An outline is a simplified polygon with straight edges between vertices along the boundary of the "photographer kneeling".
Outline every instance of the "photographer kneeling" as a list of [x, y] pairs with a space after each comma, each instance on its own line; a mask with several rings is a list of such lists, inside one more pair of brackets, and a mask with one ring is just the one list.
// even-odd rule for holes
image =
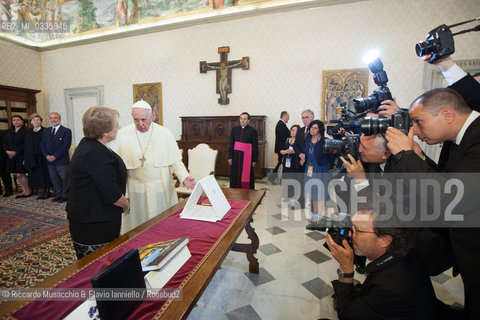
[[[409, 229], [388, 227], [382, 227], [377, 209], [362, 203], [352, 220], [353, 235], [351, 231], [353, 249], [345, 239], [341, 245], [334, 242], [329, 233], [327, 237], [327, 243], [334, 258], [339, 264], [339, 279], [332, 282], [335, 293], [336, 310], [340, 319], [423, 319], [434, 319], [434, 305], [435, 297], [432, 285], [426, 270], [414, 251], [409, 250], [409, 244], [410, 234]], [[368, 276], [359, 289], [353, 286], [354, 267], [353, 263], [354, 251], [358, 255], [366, 256], [371, 262], [367, 265]]]

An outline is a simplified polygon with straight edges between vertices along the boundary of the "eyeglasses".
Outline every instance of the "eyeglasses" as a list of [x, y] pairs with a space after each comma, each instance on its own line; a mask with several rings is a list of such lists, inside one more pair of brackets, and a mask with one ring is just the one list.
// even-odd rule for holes
[[371, 233], [376, 234], [374, 233], [376, 232], [372, 231], [359, 230], [357, 226], [353, 225], [352, 228], [354, 232], [359, 233]]

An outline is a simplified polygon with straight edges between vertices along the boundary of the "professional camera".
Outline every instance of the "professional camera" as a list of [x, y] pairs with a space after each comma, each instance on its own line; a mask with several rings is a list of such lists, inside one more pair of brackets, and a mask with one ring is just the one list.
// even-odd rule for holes
[[399, 112], [394, 113], [390, 119], [387, 118], [383, 119], [366, 118], [361, 121], [361, 132], [368, 136], [378, 134], [378, 133], [385, 134], [388, 128], [389, 127], [393, 127], [398, 129], [407, 135], [410, 128], [410, 120], [408, 112], [402, 110], [397, 111]]
[[467, 33], [473, 31], [480, 31], [480, 25], [470, 29], [466, 29], [452, 34], [451, 28], [471, 22], [478, 21], [480, 20], [480, 17], [473, 19], [469, 20], [448, 26], [444, 24], [437, 27], [429, 32], [426, 36], [426, 40], [418, 43], [415, 46], [416, 54], [420, 57], [431, 53], [431, 57], [427, 61], [430, 63], [434, 63], [439, 60], [452, 54], [455, 52], [454, 41], [453, 37], [460, 34]]
[[383, 64], [380, 58], [378, 57], [372, 61], [368, 63], [369, 68], [374, 75], [373, 77], [374, 81], [379, 87], [373, 91], [372, 95], [368, 97], [363, 98], [359, 98], [353, 99], [355, 110], [356, 108], [357, 113], [362, 113], [371, 110], [376, 113], [378, 108], [384, 100], [393, 100], [391, 93], [389, 89], [386, 85], [388, 81], [387, 73], [383, 69]]
[[453, 35], [449, 27], [444, 24], [430, 31], [427, 35], [425, 41], [417, 43], [415, 46], [416, 54], [420, 57], [431, 53], [431, 57], [427, 60], [429, 63], [433, 63], [454, 53], [455, 51]]
[[347, 154], [351, 154], [355, 159], [358, 159], [360, 155], [359, 152], [360, 139], [360, 135], [354, 134], [355, 135], [350, 135], [341, 140], [327, 139], [326, 138], [323, 150], [324, 153], [331, 154], [335, 156], [343, 156], [344, 158], [348, 158]]
[[[327, 126], [327, 134], [334, 137], [336, 139], [340, 139], [345, 136], [345, 132], [353, 131], [356, 135], [361, 133], [360, 129], [361, 127], [361, 120], [353, 119], [340, 119], [338, 120], [332, 120], [328, 122], [331, 123], [335, 124], [335, 126]], [[344, 132], [339, 131], [342, 127], [344, 130]]]
[[[344, 213], [336, 213], [331, 218], [323, 217], [317, 222], [321, 232], [327, 230], [328, 233], [337, 244], [342, 245], [343, 240], [347, 240], [350, 246], [352, 245], [352, 239], [349, 235], [352, 230], [352, 224], [350, 216]], [[328, 246], [325, 247], [329, 250]]]

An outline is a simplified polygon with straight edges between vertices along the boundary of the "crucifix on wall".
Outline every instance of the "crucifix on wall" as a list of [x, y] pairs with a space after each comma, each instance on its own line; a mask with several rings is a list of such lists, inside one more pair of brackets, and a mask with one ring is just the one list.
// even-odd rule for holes
[[220, 55], [220, 62], [210, 63], [203, 61], [200, 62], [200, 73], [205, 73], [210, 70], [216, 70], [216, 92], [221, 95], [217, 103], [225, 105], [229, 103], [229, 99], [227, 95], [232, 92], [231, 85], [231, 73], [233, 68], [241, 68], [245, 70], [249, 69], [249, 57], [243, 57], [239, 60], [228, 61], [229, 46], [218, 47], [218, 52]]

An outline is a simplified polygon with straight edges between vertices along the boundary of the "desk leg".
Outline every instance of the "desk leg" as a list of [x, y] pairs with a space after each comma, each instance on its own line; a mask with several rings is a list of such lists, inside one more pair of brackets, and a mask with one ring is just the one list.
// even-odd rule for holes
[[242, 252], [246, 253], [247, 258], [249, 262], [249, 272], [257, 274], [259, 273], [259, 266], [258, 259], [253, 255], [256, 254], [259, 244], [259, 240], [258, 236], [255, 232], [255, 229], [251, 226], [251, 222], [253, 222], [253, 218], [251, 218], [245, 227], [245, 231], [247, 232], [248, 238], [252, 242], [249, 244], [245, 244], [235, 243], [232, 249], [233, 251]]

